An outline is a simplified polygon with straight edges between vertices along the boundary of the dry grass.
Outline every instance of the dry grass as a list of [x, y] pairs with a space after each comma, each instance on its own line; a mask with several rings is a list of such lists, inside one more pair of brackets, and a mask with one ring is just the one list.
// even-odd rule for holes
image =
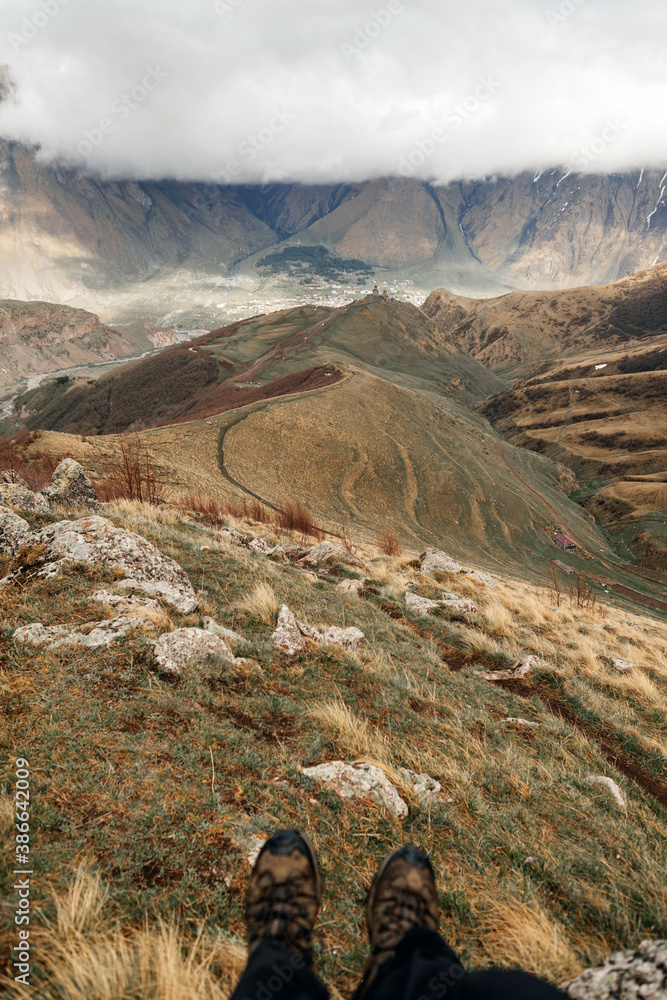
[[515, 898], [504, 898], [490, 897], [484, 903], [484, 919], [488, 929], [483, 942], [485, 949], [495, 962], [510, 968], [520, 968], [527, 972], [547, 977], [554, 982], [562, 982], [577, 975], [581, 970], [581, 962], [562, 925], [535, 899], [528, 901]]
[[256, 585], [251, 593], [237, 604], [238, 610], [248, 615], [259, 619], [269, 624], [273, 624], [279, 607], [279, 601], [271, 585], [263, 581]]
[[[39, 952], [49, 974], [48, 981], [40, 986], [39, 996], [49, 1000], [124, 1000], [130, 997], [140, 997], [144, 1000], [227, 1000], [245, 965], [245, 948], [238, 942], [218, 936], [187, 937], [177, 926], [160, 923], [154, 926], [122, 927], [114, 923], [108, 912], [108, 892], [101, 880], [84, 869], [79, 869], [67, 893], [55, 896], [56, 920], [40, 933]], [[11, 982], [15, 996], [34, 998], [37, 992]]]
[[308, 715], [332, 733], [338, 744], [342, 753], [358, 758], [370, 759], [388, 764], [392, 760], [388, 740], [384, 734], [359, 717], [341, 700], [320, 703], [309, 710]]

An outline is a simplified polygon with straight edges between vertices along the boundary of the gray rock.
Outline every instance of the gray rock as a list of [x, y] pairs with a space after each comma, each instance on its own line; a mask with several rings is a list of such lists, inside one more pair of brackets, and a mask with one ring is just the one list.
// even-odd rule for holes
[[370, 579], [366, 577], [362, 577], [354, 580], [348, 579], [342, 581], [337, 584], [337, 588], [345, 592], [354, 593], [358, 595], [364, 588], [366, 584], [370, 582]]
[[443, 594], [443, 599], [438, 601], [419, 596], [407, 591], [405, 595], [406, 604], [419, 614], [426, 616], [438, 608], [447, 608], [465, 613], [474, 613], [477, 609], [476, 605], [468, 599], [455, 594], [447, 593]]
[[26, 512], [47, 513], [51, 510], [48, 503], [41, 494], [33, 492], [24, 482], [0, 482], [0, 503]]
[[207, 616], [203, 618], [204, 629], [210, 633], [221, 638], [226, 642], [238, 643], [247, 645], [249, 641], [239, 634], [216, 623], [213, 618]]
[[442, 786], [438, 781], [426, 774], [419, 774], [405, 768], [400, 767], [398, 770], [401, 776], [408, 785], [412, 786], [414, 792], [424, 805], [430, 805], [437, 804], [440, 802], [452, 803], [454, 799], [446, 795]]
[[358, 648], [360, 643], [365, 637], [359, 629], [352, 627], [344, 629], [337, 626], [330, 626], [323, 632], [298, 620], [286, 605], [282, 605], [279, 610], [276, 628], [271, 637], [272, 642], [276, 647], [284, 650], [291, 655], [306, 648], [308, 640], [325, 645], [329, 644], [338, 645], [351, 652], [355, 652]]
[[373, 765], [359, 761], [352, 764], [341, 761], [335, 761], [300, 770], [303, 774], [328, 786], [343, 799], [369, 799], [384, 807], [397, 818], [405, 818], [408, 814], [408, 806], [398, 793], [395, 787], [381, 770]]
[[355, 566], [363, 566], [360, 560], [346, 549], [335, 545], [329, 541], [324, 541], [312, 547], [304, 557], [299, 560], [299, 564], [306, 567], [314, 568], [324, 563], [335, 562], [340, 562], [344, 564]]
[[562, 984], [560, 988], [575, 1000], [653, 1000], [667, 1000], [667, 940], [651, 941], [645, 940], [635, 950], [615, 953], [597, 967], [585, 970], [580, 976], [569, 982]]
[[259, 670], [259, 665], [254, 661], [235, 657], [228, 645], [220, 636], [199, 628], [184, 628], [160, 635], [154, 646], [154, 654], [159, 667], [166, 673], [179, 675], [185, 667], [204, 663], [213, 658], [219, 658], [229, 661], [235, 666], [250, 670]]
[[98, 516], [90, 516], [74, 521], [61, 521], [38, 530], [30, 536], [31, 545], [45, 545], [44, 560], [47, 564], [40, 574], [47, 578], [54, 576], [64, 564], [82, 562], [95, 566], [120, 569], [127, 576], [117, 587], [126, 589], [139, 589], [150, 596], [159, 598], [183, 614], [188, 614], [195, 610], [198, 602], [193, 588], [183, 569], [173, 560], [165, 556], [144, 537], [128, 530], [116, 527], [108, 520]]
[[512, 667], [507, 670], [503, 670], [485, 673], [482, 676], [486, 679], [493, 682], [501, 680], [512, 680], [524, 678], [537, 669], [545, 668], [551, 666], [548, 662], [534, 655], [528, 655], [515, 663]]
[[636, 665], [634, 663], [620, 659], [614, 659], [613, 664], [616, 670], [620, 673], [626, 673], [632, 671]]
[[605, 776], [591, 776], [586, 779], [586, 783], [599, 785], [605, 788], [612, 795], [619, 807], [625, 811], [627, 808], [626, 802], [618, 785], [613, 779]]
[[86, 476], [82, 466], [71, 458], [66, 458], [61, 461], [53, 473], [50, 485], [42, 491], [42, 495], [50, 504], [68, 507], [80, 507], [92, 510], [99, 510], [101, 506], [92, 483]]
[[443, 551], [431, 548], [427, 548], [420, 556], [421, 570], [426, 573], [444, 573], [469, 575], [491, 589], [495, 589], [495, 582], [492, 576], [488, 573], [467, 567], [453, 559]]
[[155, 629], [154, 623], [148, 618], [136, 615], [132, 617], [119, 617], [98, 622], [85, 623], [81, 626], [45, 626], [39, 622], [17, 629], [13, 635], [13, 640], [18, 643], [32, 645], [38, 647], [46, 647], [50, 652], [62, 649], [94, 649], [109, 646], [118, 639], [126, 637], [129, 632], [136, 628]]
[[0, 553], [7, 555], [16, 555], [21, 547], [27, 543], [31, 536], [30, 524], [6, 506], [0, 506]]

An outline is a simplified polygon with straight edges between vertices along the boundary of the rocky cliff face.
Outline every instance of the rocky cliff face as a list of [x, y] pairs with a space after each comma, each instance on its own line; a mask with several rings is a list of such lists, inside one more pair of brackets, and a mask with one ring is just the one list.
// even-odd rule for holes
[[237, 263], [296, 235], [308, 243], [321, 243], [347, 257], [360, 258], [377, 267], [405, 273], [426, 288], [444, 285], [457, 292], [489, 295], [504, 288], [560, 288], [613, 281], [667, 258], [667, 173], [658, 170], [608, 176], [549, 173], [452, 184], [440, 188], [413, 180], [385, 180], [350, 185], [227, 187], [210, 184], [106, 182], [38, 164], [32, 152], [15, 144], [0, 143], [0, 295], [87, 304], [100, 291], [136, 284], [188, 269], [200, 275], [227, 275]]
[[121, 327], [113, 327], [103, 324], [95, 314], [67, 306], [43, 302], [26, 302], [15, 300], [0, 300], [0, 388], [27, 379], [74, 366], [94, 364], [119, 359], [172, 344], [180, 337], [172, 330], [158, 327], [148, 322], [139, 322]]

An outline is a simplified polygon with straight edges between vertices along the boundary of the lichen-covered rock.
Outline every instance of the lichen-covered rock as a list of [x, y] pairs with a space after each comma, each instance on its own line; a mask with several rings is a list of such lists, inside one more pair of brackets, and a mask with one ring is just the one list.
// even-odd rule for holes
[[203, 618], [203, 626], [206, 631], [221, 638], [228, 643], [248, 644], [248, 640], [239, 634], [216, 623], [213, 618], [207, 616]]
[[13, 635], [14, 641], [40, 647], [46, 647], [50, 652], [62, 649], [93, 649], [110, 646], [116, 640], [127, 636], [130, 631], [139, 628], [150, 630], [156, 628], [150, 618], [137, 615], [131, 617], [124, 616], [76, 626], [45, 626], [39, 622], [17, 629]]
[[143, 611], [149, 610], [153, 612], [160, 611], [158, 601], [148, 598], [139, 598], [113, 594], [104, 590], [94, 592], [91, 599], [107, 607], [111, 607], [123, 614], [130, 612]]
[[97, 516], [90, 516], [74, 521], [63, 521], [41, 528], [30, 536], [31, 545], [45, 545], [43, 577], [49, 578], [55, 575], [63, 564], [81, 562], [100, 567], [120, 569], [127, 577], [117, 585], [123, 589], [137, 589], [170, 605], [183, 614], [191, 613], [197, 606], [197, 597], [189, 580], [182, 568], [173, 560], [165, 556], [144, 537], [125, 529], [116, 527], [107, 519]]
[[405, 596], [406, 604], [410, 607], [417, 613], [425, 616], [439, 608], [446, 608], [464, 613], [474, 613], [477, 609], [476, 605], [468, 599], [455, 594], [445, 593], [442, 600], [437, 601], [416, 595], [408, 591]]
[[394, 786], [380, 769], [373, 765], [359, 761], [352, 764], [341, 761], [334, 761], [307, 768], [300, 768], [303, 774], [328, 786], [343, 799], [369, 799], [384, 807], [397, 818], [405, 818], [408, 814], [408, 807]]
[[521, 679], [527, 676], [537, 669], [545, 668], [551, 666], [548, 662], [534, 655], [528, 655], [515, 663], [512, 667], [506, 670], [502, 670], [485, 673], [482, 676], [486, 679], [493, 682], [503, 680], [514, 680]]
[[411, 770], [402, 767], [397, 769], [401, 776], [406, 783], [411, 786], [417, 797], [426, 805], [434, 805], [442, 802], [451, 803], [454, 801], [451, 797], [446, 795], [441, 783], [426, 774], [419, 774]]
[[610, 956], [598, 967], [588, 969], [572, 981], [562, 984], [560, 988], [575, 1000], [653, 1000], [667, 1000], [667, 940], [652, 941], [646, 939], [634, 950], [616, 953]]
[[349, 565], [356, 566], [361, 566], [362, 564], [360, 560], [346, 549], [335, 545], [329, 541], [324, 541], [312, 547], [304, 557], [298, 561], [300, 565], [313, 568], [325, 563], [338, 562]]
[[308, 640], [325, 645], [338, 645], [351, 652], [355, 652], [358, 648], [360, 643], [365, 637], [363, 632], [356, 628], [350, 627], [343, 629], [337, 626], [330, 626], [323, 632], [305, 623], [299, 621], [286, 605], [282, 605], [279, 610], [276, 628], [271, 637], [272, 642], [276, 647], [284, 650], [291, 655], [306, 648]]
[[491, 589], [495, 589], [495, 582], [492, 576], [488, 573], [467, 567], [453, 559], [443, 551], [431, 548], [427, 548], [420, 557], [421, 570], [425, 573], [443, 573], [468, 575], [480, 582]]
[[183, 668], [193, 665], [203, 663], [213, 658], [219, 658], [229, 661], [235, 666], [257, 670], [260, 666], [254, 661], [235, 657], [231, 650], [223, 638], [203, 629], [195, 628], [183, 628], [160, 636], [154, 645], [154, 653], [158, 666], [166, 673], [177, 675], [181, 673]]
[[307, 642], [299, 627], [296, 617], [286, 605], [282, 605], [279, 610], [276, 627], [271, 638], [273, 645], [293, 655], [306, 647]]
[[4, 506], [0, 506], [0, 553], [6, 555], [16, 555], [21, 547], [26, 544], [31, 535], [30, 524], [13, 511]]
[[26, 484], [20, 482], [0, 482], [0, 503], [4, 504], [22, 511], [40, 513], [47, 513], [51, 510], [48, 502], [41, 494], [33, 492]]
[[432, 548], [428, 548], [420, 555], [421, 570], [426, 573], [434, 573], [445, 572], [455, 574], [462, 573], [464, 569], [463, 565], [453, 559], [443, 551], [437, 550]]
[[101, 506], [92, 483], [87, 477], [81, 465], [69, 457], [61, 461], [53, 473], [51, 483], [42, 491], [42, 495], [49, 504], [67, 507], [79, 507], [92, 510], [99, 510]]

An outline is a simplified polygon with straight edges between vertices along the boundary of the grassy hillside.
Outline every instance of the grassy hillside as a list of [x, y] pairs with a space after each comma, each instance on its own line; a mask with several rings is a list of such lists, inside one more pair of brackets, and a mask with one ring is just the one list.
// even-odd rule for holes
[[557, 362], [543, 374], [489, 399], [481, 410], [510, 441], [565, 464], [574, 470], [582, 486], [576, 496], [611, 533], [621, 548], [637, 555], [641, 564], [650, 569], [667, 571], [667, 340], [667, 336], [655, 336], [647, 344], [582, 353]]
[[458, 343], [491, 369], [518, 377], [537, 373], [540, 364], [586, 350], [602, 351], [667, 331], [667, 263], [663, 263], [610, 285], [585, 287], [553, 292], [515, 292], [498, 298], [475, 300], [451, 295], [442, 288], [433, 292], [424, 304], [424, 311], [454, 342]]
[[[48, 653], [17, 646], [11, 638], [17, 625], [83, 622], [102, 616], [91, 592], [115, 586], [113, 574], [74, 564], [58, 582], [26, 578], [21, 586], [4, 590], [0, 648], [7, 744], [30, 761], [33, 847], [36, 948], [33, 981], [48, 1000], [78, 1000], [103, 994], [102, 980], [117, 984], [105, 995], [154, 997], [173, 996], [225, 1000], [242, 961], [242, 909], [251, 844], [283, 825], [305, 829], [319, 850], [324, 876], [324, 906], [319, 926], [316, 966], [335, 991], [348, 993], [364, 962], [363, 900], [377, 863], [395, 845], [410, 840], [429, 852], [437, 868], [444, 932], [469, 966], [518, 964], [557, 983], [619, 948], [633, 948], [644, 938], [665, 936], [667, 694], [666, 626], [646, 617], [632, 616], [612, 602], [579, 609], [576, 602], [500, 573], [495, 591], [463, 576], [426, 577], [414, 565], [416, 549], [390, 559], [368, 545], [355, 546], [369, 580], [358, 597], [336, 586], [355, 572], [337, 563], [311, 582], [298, 568], [240, 548], [179, 509], [117, 503], [105, 512], [116, 524], [138, 531], [182, 564], [200, 593], [200, 611], [186, 618], [171, 611], [169, 627], [198, 626], [205, 613], [242, 634], [263, 672], [249, 674], [220, 659], [187, 668], [179, 678], [161, 675], [153, 664], [150, 640], [140, 632], [105, 651]], [[370, 801], [345, 801], [301, 774], [299, 767], [329, 760], [373, 759], [395, 781], [401, 765], [441, 781], [448, 800], [428, 807], [401, 785], [411, 813], [401, 822]], [[291, 657], [269, 644], [279, 601], [312, 624], [355, 625], [366, 634], [358, 655], [321, 645]], [[475, 599], [477, 612], [418, 617], [403, 602], [406, 585], [422, 596], [439, 597], [443, 588]], [[530, 652], [547, 662], [523, 682], [489, 683], [480, 672], [500, 670]], [[6, 756], [2, 776], [3, 838], [13, 835], [12, 768]], [[586, 780], [603, 774], [617, 781], [628, 807], [621, 810], [606, 789]], [[16, 943], [12, 912], [0, 912], [3, 955]], [[611, 665], [617, 656], [636, 664], [631, 673], [619, 674]], [[272, 537], [257, 524], [230, 521], [230, 526]], [[10, 895], [13, 876], [2, 874], [2, 891]], [[55, 518], [29, 515], [35, 526]]]

